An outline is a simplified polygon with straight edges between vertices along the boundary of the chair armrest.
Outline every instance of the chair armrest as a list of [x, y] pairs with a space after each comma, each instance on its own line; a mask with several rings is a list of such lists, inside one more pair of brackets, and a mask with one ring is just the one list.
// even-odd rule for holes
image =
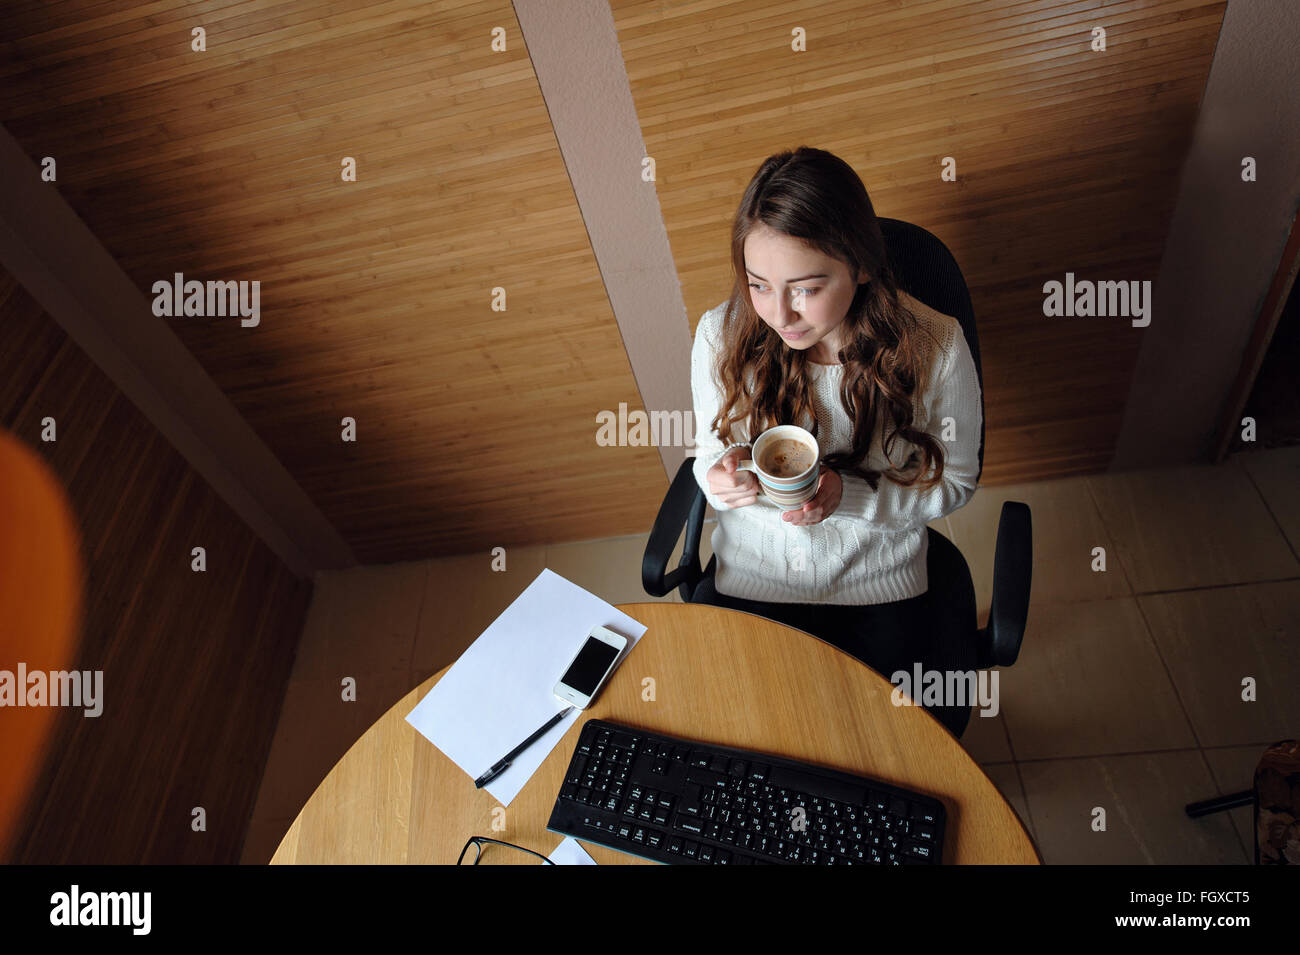
[[1018, 657], [1026, 625], [1031, 586], [1032, 566], [1032, 528], [1030, 508], [1022, 502], [1006, 501], [1002, 506], [995, 552], [992, 596], [988, 624], [981, 633], [982, 656], [981, 667], [1012, 665]]
[[[687, 601], [694, 587], [703, 577], [699, 556], [699, 546], [706, 504], [706, 499], [694, 476], [694, 457], [687, 457], [682, 463], [661, 505], [650, 534], [643, 558], [642, 581], [645, 592], [656, 597], [665, 596], [675, 586], [682, 587], [682, 601]], [[684, 525], [687, 531], [679, 567], [671, 573], [666, 573], [668, 562]]]

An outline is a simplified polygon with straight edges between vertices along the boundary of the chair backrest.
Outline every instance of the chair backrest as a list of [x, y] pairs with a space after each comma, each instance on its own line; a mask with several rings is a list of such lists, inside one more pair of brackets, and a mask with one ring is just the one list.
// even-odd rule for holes
[[[983, 407], [983, 383], [981, 362], [972, 304], [967, 286], [955, 259], [944, 243], [924, 228], [902, 220], [880, 217], [879, 221], [885, 244], [889, 264], [900, 286], [909, 294], [939, 312], [956, 318], [962, 328], [976, 368]], [[981, 407], [981, 423], [978, 458], [981, 476], [984, 452], [984, 418]]]

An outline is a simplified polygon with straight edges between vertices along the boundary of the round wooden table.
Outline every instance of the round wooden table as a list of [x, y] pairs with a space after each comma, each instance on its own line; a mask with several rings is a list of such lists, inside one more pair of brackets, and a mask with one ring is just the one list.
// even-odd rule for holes
[[[949, 731], [920, 707], [895, 707], [891, 701], [892, 684], [859, 661], [812, 635], [754, 615], [707, 605], [655, 602], [620, 605], [619, 609], [648, 627], [643, 637], [508, 808], [502, 806], [404, 719], [448, 668], [432, 676], [398, 702], [354, 744], [317, 788], [281, 841], [271, 863], [421, 863], [454, 864], [469, 836], [480, 835], [512, 842], [548, 856], [564, 838], [545, 828], [585, 719], [600, 718], [680, 737], [782, 755], [889, 782], [941, 798], [948, 812], [943, 861], [948, 864], [1040, 864], [1036, 851], [1016, 813]], [[600, 866], [647, 861], [584, 841], [582, 845]], [[500, 861], [541, 864], [535, 856], [502, 849]], [[643, 699], [643, 679], [653, 678], [654, 700]]]

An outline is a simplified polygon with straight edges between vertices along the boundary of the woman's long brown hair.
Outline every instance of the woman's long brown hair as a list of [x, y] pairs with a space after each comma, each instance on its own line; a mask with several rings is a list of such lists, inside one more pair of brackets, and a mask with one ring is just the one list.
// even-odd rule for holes
[[[806, 243], [849, 266], [851, 276], [865, 271], [870, 280], [860, 285], [841, 327], [846, 345], [837, 355], [845, 370], [839, 396], [854, 423], [851, 452], [826, 455], [826, 466], [860, 475], [875, 491], [881, 474], [902, 486], [933, 487], [943, 475], [944, 455], [940, 443], [931, 435], [913, 427], [913, 396], [923, 391], [932, 353], [922, 348], [922, 325], [900, 299], [897, 283], [888, 261], [881, 229], [865, 187], [850, 165], [825, 150], [801, 147], [771, 156], [763, 162], [748, 185], [735, 217], [732, 232], [733, 288], [722, 322], [722, 345], [715, 369], [724, 394], [720, 412], [709, 425], [725, 446], [734, 442], [731, 429], [747, 417], [751, 441], [769, 427], [811, 420], [815, 437], [819, 428], [811, 403], [807, 352], [787, 347], [781, 337], [753, 310], [744, 258], [744, 241], [758, 222]], [[891, 449], [900, 437], [917, 448], [903, 467], [917, 466], [912, 472], [894, 469], [880, 472], [861, 466], [869, 451], [878, 412], [893, 426], [882, 429], [884, 454], [893, 463]], [[933, 476], [922, 478], [933, 467]]]

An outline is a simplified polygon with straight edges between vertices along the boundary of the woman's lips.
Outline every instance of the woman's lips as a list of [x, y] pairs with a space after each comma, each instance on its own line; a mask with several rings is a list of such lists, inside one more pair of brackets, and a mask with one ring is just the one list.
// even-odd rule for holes
[[779, 332], [786, 340], [794, 340], [800, 338], [808, 331], [806, 329], [795, 333]]

